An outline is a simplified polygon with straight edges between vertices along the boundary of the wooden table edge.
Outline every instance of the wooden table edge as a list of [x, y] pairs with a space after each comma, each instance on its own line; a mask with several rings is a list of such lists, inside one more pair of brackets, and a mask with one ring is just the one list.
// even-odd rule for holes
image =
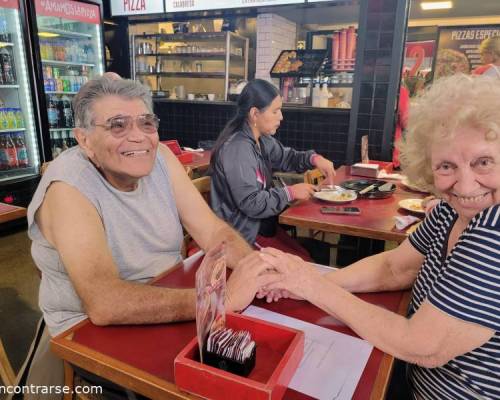
[[[384, 352], [378, 371], [377, 375], [374, 382], [372, 391], [370, 396], [370, 400], [378, 400], [385, 399], [386, 397], [390, 379], [392, 375], [392, 371], [394, 366], [394, 357]], [[400, 316], [401, 315], [405, 316], [407, 312], [407, 308], [410, 300], [411, 293], [410, 289], [404, 292], [399, 305], [397, 312]]]
[[3, 223], [11, 221], [17, 219], [21, 218], [26, 217], [27, 213], [27, 212], [26, 208], [14, 206], [18, 208], [15, 210], [3, 213], [0, 213], [0, 223]]
[[94, 350], [78, 343], [72, 341], [73, 332], [69, 332], [51, 339], [51, 345], [52, 351], [67, 362], [88, 371], [94, 371], [93, 373], [116, 384], [152, 399], [162, 400], [167, 398], [191, 400], [199, 398], [184, 392], [180, 391], [177, 386], [173, 383], [135, 367]]
[[403, 242], [407, 237], [407, 233], [392, 231], [382, 232], [368, 228], [355, 228], [340, 224], [337, 225], [333, 228], [330, 224], [318, 222], [314, 222], [309, 219], [298, 217], [291, 217], [286, 215], [286, 210], [284, 214], [280, 214], [279, 219], [280, 223], [294, 226], [307, 229], [319, 230], [323, 232], [327, 232], [348, 235], [372, 239], [395, 241], [399, 243]]

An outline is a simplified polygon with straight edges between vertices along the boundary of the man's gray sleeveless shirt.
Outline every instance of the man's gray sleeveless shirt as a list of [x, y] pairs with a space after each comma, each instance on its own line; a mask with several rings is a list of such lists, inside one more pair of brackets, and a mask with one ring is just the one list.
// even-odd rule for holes
[[80, 299], [77, 295], [56, 249], [47, 242], [41, 233], [34, 218], [36, 212], [42, 203], [49, 185], [55, 181], [62, 181], [74, 187], [92, 203], [102, 220], [109, 248], [122, 279], [137, 282], [145, 282], [181, 261], [180, 252], [182, 237], [182, 229], [177, 211], [168, 170], [164, 161], [158, 153], [153, 170], [149, 175], [140, 179], [137, 189], [131, 192], [122, 192], [111, 186], [97, 170], [77, 146], [64, 152], [52, 162], [43, 176], [28, 208], [28, 234], [32, 241], [32, 256], [42, 275], [39, 296], [39, 304], [51, 334], [55, 335], [69, 328], [86, 317]]

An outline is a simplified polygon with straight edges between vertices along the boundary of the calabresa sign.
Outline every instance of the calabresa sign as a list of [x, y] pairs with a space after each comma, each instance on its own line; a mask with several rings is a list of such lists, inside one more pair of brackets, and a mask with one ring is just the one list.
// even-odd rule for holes
[[195, 11], [204, 10], [223, 9], [245, 7], [267, 6], [304, 3], [306, 0], [165, 0], [165, 11], [168, 12]]
[[45, 16], [50, 16], [73, 20], [87, 23], [100, 24], [100, 13], [99, 6], [70, 0], [36, 0], [35, 6], [37, 14]]
[[111, 0], [111, 13], [113, 16], [126, 15], [149, 14], [162, 13], [165, 11], [164, 6], [164, 0]]

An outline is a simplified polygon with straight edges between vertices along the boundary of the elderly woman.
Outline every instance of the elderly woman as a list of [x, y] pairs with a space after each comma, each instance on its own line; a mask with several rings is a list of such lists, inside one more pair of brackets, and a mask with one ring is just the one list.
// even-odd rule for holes
[[[76, 125], [74, 133], [79, 145], [67, 150], [52, 162], [44, 174], [28, 209], [29, 236], [32, 240], [32, 256], [41, 273], [39, 303], [50, 334], [57, 335], [87, 317], [97, 325], [120, 324], [145, 324], [194, 319], [196, 299], [194, 289], [172, 289], [142, 284], [181, 261], [180, 250], [183, 237], [181, 223], [203, 249], [207, 250], [225, 241], [229, 266], [238, 267], [228, 283], [228, 309], [240, 309], [250, 302], [265, 276], [258, 276], [266, 266], [240, 236], [214, 214], [192, 184], [179, 161], [165, 146], [159, 144], [158, 119], [153, 113], [150, 91], [139, 83], [105, 76], [89, 81], [80, 91], [73, 101]], [[46, 332], [35, 357], [28, 382], [44, 385], [53, 384], [52, 377], [40, 374], [54, 374], [48, 349], [48, 334]]]
[[[306, 299], [346, 323], [358, 334], [383, 351], [409, 363], [408, 376], [414, 399], [455, 399], [500, 398], [500, 183], [500, 83], [493, 79], [461, 75], [441, 79], [418, 100], [410, 115], [409, 132], [401, 146], [403, 167], [410, 180], [434, 190], [442, 200], [411, 236], [397, 248], [362, 260], [344, 269], [323, 275], [297, 258], [273, 249], [266, 249], [261, 256], [275, 267], [281, 277], [268, 290], [285, 289], [294, 295]], [[408, 319], [363, 301], [350, 293], [408, 289], [413, 288]]]

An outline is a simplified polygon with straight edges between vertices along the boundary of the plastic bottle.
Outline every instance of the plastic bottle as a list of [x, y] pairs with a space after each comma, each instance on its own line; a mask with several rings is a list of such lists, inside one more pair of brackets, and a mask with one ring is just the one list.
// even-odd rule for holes
[[7, 118], [6, 109], [4, 108], [0, 108], [0, 128], [1, 130], [5, 130], [8, 129], [8, 122]]
[[325, 84], [322, 85], [320, 92], [319, 106], [323, 108], [324, 108], [328, 107], [328, 103], [329, 93], [326, 82]]
[[6, 139], [6, 152], [8, 160], [8, 165], [9, 169], [13, 169], [18, 167], [18, 162], [16, 149], [11, 137], [8, 133], [6, 135], [5, 133]]
[[312, 106], [315, 107], [319, 107], [320, 105], [320, 84], [318, 83], [316, 83], [313, 88], [312, 97]]
[[12, 57], [8, 49], [4, 47], [0, 49], [0, 64], [1, 64], [3, 80], [4, 84], [16, 84], [15, 68]]
[[17, 121], [15, 115], [14, 109], [12, 108], [7, 108], [6, 111], [6, 117], [7, 121], [8, 129], [16, 129], [17, 127]]
[[57, 128], [59, 124], [59, 111], [57, 106], [58, 104], [57, 98], [55, 96], [51, 95], [49, 97], [47, 109], [49, 126], [51, 128]]
[[9, 162], [7, 152], [7, 146], [6, 135], [4, 134], [0, 134], [0, 170], [5, 170], [9, 169]]
[[73, 128], [74, 126], [73, 109], [72, 111], [71, 103], [69, 99], [65, 94], [61, 99], [62, 111], [62, 119], [63, 123], [62, 125], [67, 128]]
[[25, 124], [24, 117], [22, 110], [19, 108], [15, 108], [17, 109], [14, 109], [16, 121], [16, 126], [21, 129], [25, 128]]
[[28, 155], [26, 146], [25, 141], [24, 135], [22, 132], [18, 132], [14, 137], [14, 142], [16, 150], [17, 155], [18, 165], [21, 169], [22, 168], [28, 167], [29, 163]]

